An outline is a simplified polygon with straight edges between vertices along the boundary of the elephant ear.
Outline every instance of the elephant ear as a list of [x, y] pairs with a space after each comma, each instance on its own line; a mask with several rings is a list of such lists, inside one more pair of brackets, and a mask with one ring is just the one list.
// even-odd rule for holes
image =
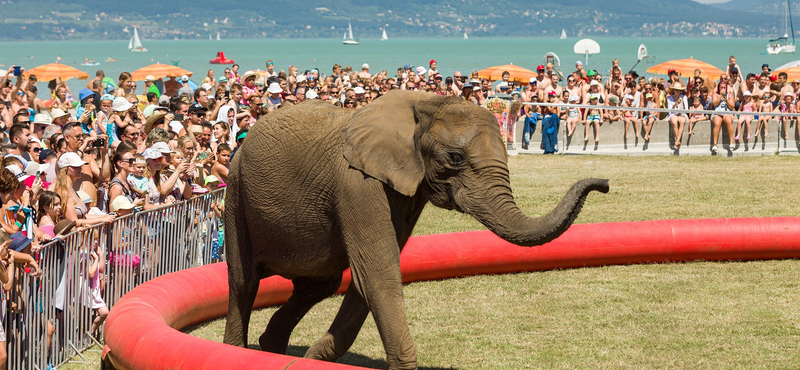
[[420, 131], [419, 120], [415, 107], [424, 97], [419, 93], [404, 91], [392, 91], [377, 99], [355, 113], [351, 121], [346, 124], [342, 131], [343, 149], [344, 156], [351, 166], [388, 185], [400, 193], [409, 196], [413, 196], [424, 176], [424, 162], [418, 146], [418, 135]]

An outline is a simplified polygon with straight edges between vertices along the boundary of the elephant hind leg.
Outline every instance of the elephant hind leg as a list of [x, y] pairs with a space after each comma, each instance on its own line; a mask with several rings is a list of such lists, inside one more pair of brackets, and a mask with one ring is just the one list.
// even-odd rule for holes
[[332, 277], [321, 278], [317, 277], [300, 277], [292, 279], [293, 287], [293, 294], [272, 317], [265, 331], [260, 337], [259, 342], [262, 350], [275, 353], [285, 354], [287, 349], [290, 336], [294, 328], [312, 307], [324, 299], [334, 294], [340, 288], [342, 277], [340, 273]]
[[309, 348], [304, 357], [314, 359], [326, 361], [334, 361], [346, 353], [348, 349], [352, 346], [361, 328], [369, 313], [369, 309], [364, 300], [351, 283], [346, 293], [340, 308], [334, 321], [326, 334]]

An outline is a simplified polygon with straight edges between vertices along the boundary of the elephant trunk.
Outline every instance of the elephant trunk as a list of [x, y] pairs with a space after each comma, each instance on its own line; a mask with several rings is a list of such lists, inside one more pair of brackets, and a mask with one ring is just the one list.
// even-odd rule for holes
[[559, 204], [548, 214], [535, 218], [529, 217], [522, 213], [516, 205], [508, 187], [495, 187], [487, 196], [483, 197], [484, 202], [475, 202], [469, 207], [465, 207], [469, 213], [496, 234], [507, 241], [520, 246], [536, 246], [552, 241], [566, 231], [579, 214], [588, 193], [594, 190], [604, 193], [609, 191], [608, 179], [583, 179], [573, 185]]

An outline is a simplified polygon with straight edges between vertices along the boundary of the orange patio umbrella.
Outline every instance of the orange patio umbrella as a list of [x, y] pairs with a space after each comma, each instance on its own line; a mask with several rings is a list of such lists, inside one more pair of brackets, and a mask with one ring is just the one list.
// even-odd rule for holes
[[779, 73], [783, 72], [787, 73], [788, 77], [788, 81], [790, 82], [795, 79], [800, 79], [800, 66], [794, 66], [796, 67], [792, 67], [781, 69], [776, 70], [771, 73], [771, 76], [776, 76], [776, 78]]
[[519, 82], [526, 86], [529, 82], [530, 78], [537, 76], [537, 73], [528, 69], [511, 64], [503, 65], [491, 67], [479, 71], [479, 78], [493, 80], [491, 81], [501, 80], [503, 72], [509, 72], [510, 76], [510, 81]]
[[719, 76], [725, 72], [710, 64], [691, 58], [686, 59], [681, 59], [664, 62], [647, 69], [645, 72], [657, 74], [668, 74], [669, 70], [674, 70], [682, 77], [690, 77], [694, 76], [694, 71], [698, 69], [701, 71], [701, 77], [706, 80], [710, 79], [715, 80], [719, 79]]
[[152, 75], [156, 78], [171, 77], [179, 77], [183, 75], [192, 76], [193, 73], [182, 68], [175, 66], [157, 63], [138, 69], [131, 73], [133, 81], [138, 81], [145, 80], [148, 75]]
[[25, 71], [25, 75], [35, 75], [39, 81], [50, 81], [60, 77], [64, 81], [75, 77], [82, 80], [90, 78], [87, 73], [70, 66], [58, 63], [52, 63], [50, 64], [42, 65], [29, 70]]

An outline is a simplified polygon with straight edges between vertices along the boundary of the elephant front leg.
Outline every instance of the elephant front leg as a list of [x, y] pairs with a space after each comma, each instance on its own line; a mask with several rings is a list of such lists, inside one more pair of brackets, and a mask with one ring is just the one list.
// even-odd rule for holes
[[329, 361], [334, 361], [346, 353], [348, 349], [352, 346], [365, 320], [369, 313], [369, 309], [361, 295], [351, 282], [335, 319], [328, 331], [322, 338], [312, 345], [306, 353], [304, 357], [318, 360]]
[[364, 300], [374, 318], [386, 352], [390, 370], [417, 369], [417, 358], [414, 344], [411, 338], [406, 319], [403, 298], [401, 274], [399, 264], [399, 255], [400, 249], [397, 245], [396, 239], [393, 235], [385, 241], [370, 241], [361, 245], [362, 250], [356, 251], [350, 251], [351, 269], [354, 287]]

